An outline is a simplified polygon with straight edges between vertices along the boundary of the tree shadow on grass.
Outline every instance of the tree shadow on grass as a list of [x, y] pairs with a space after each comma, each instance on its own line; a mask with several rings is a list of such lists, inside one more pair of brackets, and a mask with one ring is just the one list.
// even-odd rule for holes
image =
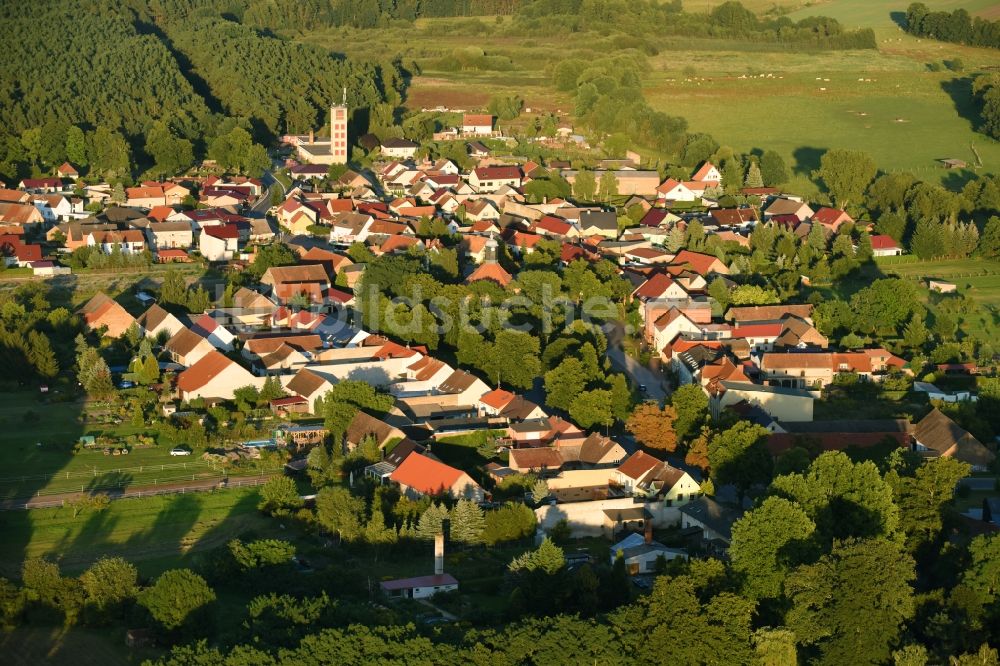
[[968, 121], [973, 129], [977, 128], [982, 122], [980, 112], [976, 104], [972, 90], [972, 78], [967, 76], [948, 80], [940, 82], [941, 89], [949, 95], [959, 116]]
[[802, 146], [797, 148], [793, 152], [793, 156], [795, 160], [795, 164], [793, 168], [794, 173], [809, 177], [814, 170], [819, 169], [821, 157], [829, 149], [810, 146]]
[[891, 11], [889, 14], [891, 20], [899, 27], [904, 30], [907, 28], [906, 13], [902, 11]]

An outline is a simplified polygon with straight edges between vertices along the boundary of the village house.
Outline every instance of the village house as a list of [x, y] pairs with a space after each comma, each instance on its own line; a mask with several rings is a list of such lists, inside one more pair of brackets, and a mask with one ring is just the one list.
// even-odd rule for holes
[[60, 192], [66, 189], [66, 188], [61, 178], [51, 177], [45, 178], [30, 178], [19, 181], [18, 185], [18, 189], [31, 193], [38, 194], [47, 194]]
[[826, 207], [820, 207], [814, 214], [811, 219], [811, 223], [818, 223], [823, 225], [823, 227], [836, 234], [842, 225], [855, 222], [852, 217], [842, 210]]
[[808, 220], [814, 216], [814, 211], [806, 204], [801, 201], [789, 198], [776, 198], [764, 208], [763, 212], [765, 220], [769, 220], [776, 217], [787, 216], [794, 216], [800, 223]]
[[331, 286], [326, 270], [320, 264], [307, 264], [295, 266], [269, 267], [261, 278], [261, 284], [269, 287], [274, 298], [281, 302], [286, 302], [297, 296], [305, 296], [311, 302], [322, 302], [326, 292]]
[[391, 425], [362, 411], [358, 411], [348, 426], [345, 435], [345, 444], [347, 451], [353, 451], [366, 438], [371, 437], [379, 449], [383, 449], [394, 441], [399, 441], [405, 438], [403, 431]]
[[399, 485], [401, 491], [410, 498], [417, 499], [426, 496], [434, 497], [443, 496], [469, 499], [479, 502], [483, 500], [485, 494], [482, 488], [466, 473], [422, 454], [412, 453], [390, 475], [389, 480]]
[[255, 376], [237, 363], [214, 349], [178, 375], [176, 384], [179, 398], [186, 402], [199, 398], [233, 399], [235, 390], [250, 385], [261, 388], [265, 378]]
[[617, 215], [613, 211], [585, 210], [579, 214], [579, 227], [581, 236], [602, 236], [606, 238], [615, 239], [619, 237], [619, 231]]
[[162, 335], [167, 336], [168, 339], [184, 328], [183, 324], [172, 314], [162, 308], [154, 302], [136, 321], [144, 336], [155, 339]]
[[207, 355], [215, 351], [214, 346], [207, 340], [190, 329], [182, 326], [167, 342], [164, 348], [169, 354], [173, 362], [188, 367], [192, 366]]
[[308, 412], [315, 414], [317, 410], [317, 404], [334, 385], [328, 380], [306, 368], [302, 368], [292, 376], [287, 378], [287, 383], [284, 384], [286, 390], [291, 393], [303, 397], [308, 403]]
[[167, 205], [166, 196], [162, 187], [158, 185], [152, 186], [142, 186], [126, 188], [126, 200], [125, 205], [132, 207], [150, 209], [159, 206]]
[[489, 114], [467, 114], [463, 114], [461, 129], [461, 133], [465, 136], [490, 136], [493, 132], [493, 127], [494, 117]]
[[193, 230], [190, 222], [186, 220], [175, 220], [149, 224], [146, 228], [146, 232], [150, 246], [156, 250], [177, 248], [186, 249], [191, 247], [193, 243]]
[[903, 255], [903, 250], [893, 238], [887, 235], [881, 234], [875, 234], [870, 237], [873, 257], [893, 256]]
[[399, 159], [413, 159], [420, 147], [419, 143], [405, 139], [395, 138], [387, 138], [381, 142], [380, 152], [384, 157]]
[[136, 321], [123, 307], [103, 292], [98, 292], [86, 304], [76, 312], [82, 316], [86, 329], [95, 331], [103, 329], [108, 337], [117, 338], [124, 334]]
[[700, 497], [680, 508], [682, 529], [699, 528], [702, 532], [702, 541], [708, 548], [710, 552], [719, 553], [726, 551], [730, 544], [732, 537], [732, 526], [743, 515], [743, 511], [720, 503], [709, 497]]
[[14, 226], [24, 228], [30, 228], [36, 225], [42, 225], [45, 220], [41, 211], [30, 203], [0, 202], [0, 225], [9, 226]]
[[199, 237], [199, 250], [202, 256], [209, 261], [227, 261], [233, 258], [239, 250], [240, 232], [236, 224], [230, 223], [211, 227], [203, 230]]
[[652, 525], [650, 521], [645, 521], [647, 527], [644, 534], [633, 532], [611, 547], [610, 554], [611, 565], [614, 566], [618, 558], [622, 558], [627, 572], [631, 576], [643, 574], [652, 574], [656, 572], [660, 561], [668, 561], [679, 558], [684, 559], [688, 558], [686, 551], [674, 548], [669, 548], [652, 539]]
[[224, 326], [222, 326], [211, 314], [207, 313], [197, 318], [192, 325], [191, 330], [204, 338], [217, 349], [226, 352], [233, 350], [233, 344], [237, 337]]
[[93, 231], [86, 235], [86, 245], [97, 249], [103, 254], [112, 254], [116, 248], [124, 254], [138, 254], [146, 250], [146, 243], [145, 236], [140, 229], [126, 229], [125, 230]]
[[772, 418], [782, 422], [808, 422], [813, 420], [813, 411], [815, 396], [803, 389], [777, 386], [767, 386], [741, 381], [722, 380], [718, 382], [710, 401], [710, 409], [714, 415], [721, 414], [723, 409], [743, 402], [762, 410]]
[[951, 457], [972, 466], [973, 471], [987, 471], [995, 460], [995, 454], [972, 435], [935, 407], [913, 427], [914, 450], [928, 457]]
[[479, 167], [473, 170], [468, 179], [469, 184], [478, 192], [496, 192], [505, 186], [513, 188], [521, 188], [523, 175], [519, 166], [493, 166], [491, 167]]
[[768, 385], [795, 388], [820, 388], [829, 385], [838, 373], [855, 373], [865, 380], [879, 380], [892, 369], [901, 370], [906, 366], [904, 360], [883, 349], [867, 349], [854, 352], [780, 352], [763, 353], [758, 367], [762, 378]]

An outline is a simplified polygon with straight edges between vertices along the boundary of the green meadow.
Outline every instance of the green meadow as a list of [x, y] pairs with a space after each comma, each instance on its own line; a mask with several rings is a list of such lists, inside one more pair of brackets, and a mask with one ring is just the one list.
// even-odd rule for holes
[[918, 261], [913, 256], [879, 258], [877, 264], [882, 273], [902, 277], [914, 281], [931, 310], [936, 311], [936, 302], [953, 297], [930, 292], [926, 287], [926, 278], [937, 278], [955, 283], [959, 295], [970, 297], [978, 307], [962, 313], [961, 326], [966, 333], [977, 335], [985, 340], [994, 341], [997, 323], [1000, 318], [1000, 262], [982, 259], [942, 260]]
[[[835, 147], [867, 150], [885, 171], [909, 170], [922, 178], [958, 186], [974, 176], [977, 161], [972, 146], [979, 152], [983, 170], [1000, 170], [1000, 144], [974, 131], [977, 119], [970, 92], [971, 75], [982, 69], [1000, 66], [1000, 51], [916, 39], [905, 34], [893, 19], [905, 12], [908, 3], [879, 0], [833, 0], [818, 2], [748, 0], [747, 7], [762, 14], [780, 11], [797, 20], [813, 15], [833, 16], [847, 28], [868, 27], [875, 29], [879, 50], [829, 51], [779, 50], [778, 46], [729, 41], [664, 37], [657, 54], [649, 57], [650, 70], [644, 82], [646, 98], [654, 108], [687, 118], [691, 131], [706, 132], [740, 152], [773, 148], [783, 155], [794, 172], [790, 188], [813, 195], [817, 187], [807, 178], [824, 150]], [[529, 109], [569, 112], [572, 99], [552, 88], [546, 69], [563, 57], [592, 57], [616, 49], [617, 37], [597, 33], [580, 33], [565, 40], [513, 35], [504, 23], [497, 24], [493, 17], [421, 19], [412, 26], [399, 26], [380, 32], [380, 44], [419, 66], [419, 75], [413, 78], [406, 103], [408, 108], [483, 108], [496, 93], [519, 93]], [[355, 55], [371, 51], [370, 32], [336, 28], [287, 36]], [[507, 64], [496, 69], [453, 69], [442, 66], [442, 57], [468, 46], [470, 34], [487, 56], [505, 56]], [[991, 0], [945, 0], [926, 2], [932, 10], [965, 7], [972, 13], [996, 10]], [[953, 157], [969, 162], [970, 170], [945, 171], [936, 160]], [[707, 11], [721, 3], [693, 0], [684, 3], [688, 11]], [[963, 62], [962, 71], [930, 70], [956, 58]], [[641, 150], [652, 159], [661, 156]]]
[[189, 555], [219, 546], [247, 531], [272, 533], [277, 529], [276, 523], [257, 510], [258, 489], [250, 488], [176, 495], [166, 495], [116, 501], [101, 510], [85, 509], [78, 513], [69, 507], [0, 512], [0, 530], [5, 536], [0, 542], [0, 576], [19, 576], [20, 565], [25, 557], [46, 556], [57, 561], [66, 573], [79, 573], [102, 555], [122, 555], [135, 563], [143, 576], [154, 576], [167, 569], [181, 565]]

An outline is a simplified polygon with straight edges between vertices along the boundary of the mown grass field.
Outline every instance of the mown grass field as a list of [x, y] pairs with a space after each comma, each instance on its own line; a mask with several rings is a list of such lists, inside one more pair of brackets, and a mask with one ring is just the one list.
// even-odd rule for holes
[[166, 569], [181, 565], [192, 554], [219, 546], [242, 533], [251, 530], [258, 534], [277, 532], [277, 524], [257, 510], [259, 490], [251, 488], [112, 501], [104, 510], [86, 509], [76, 515], [71, 507], [0, 512], [0, 530], [5, 536], [0, 542], [0, 576], [19, 576], [20, 565], [25, 557], [47, 556], [59, 562], [65, 573], [78, 574], [102, 555], [122, 555], [135, 563], [143, 576], [154, 576]]

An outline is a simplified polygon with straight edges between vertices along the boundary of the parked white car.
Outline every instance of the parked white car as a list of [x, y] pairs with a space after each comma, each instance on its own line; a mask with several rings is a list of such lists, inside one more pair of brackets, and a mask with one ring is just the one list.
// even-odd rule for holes
[[171, 449], [170, 454], [172, 456], [188, 456], [192, 453], [190, 450], [178, 447]]

